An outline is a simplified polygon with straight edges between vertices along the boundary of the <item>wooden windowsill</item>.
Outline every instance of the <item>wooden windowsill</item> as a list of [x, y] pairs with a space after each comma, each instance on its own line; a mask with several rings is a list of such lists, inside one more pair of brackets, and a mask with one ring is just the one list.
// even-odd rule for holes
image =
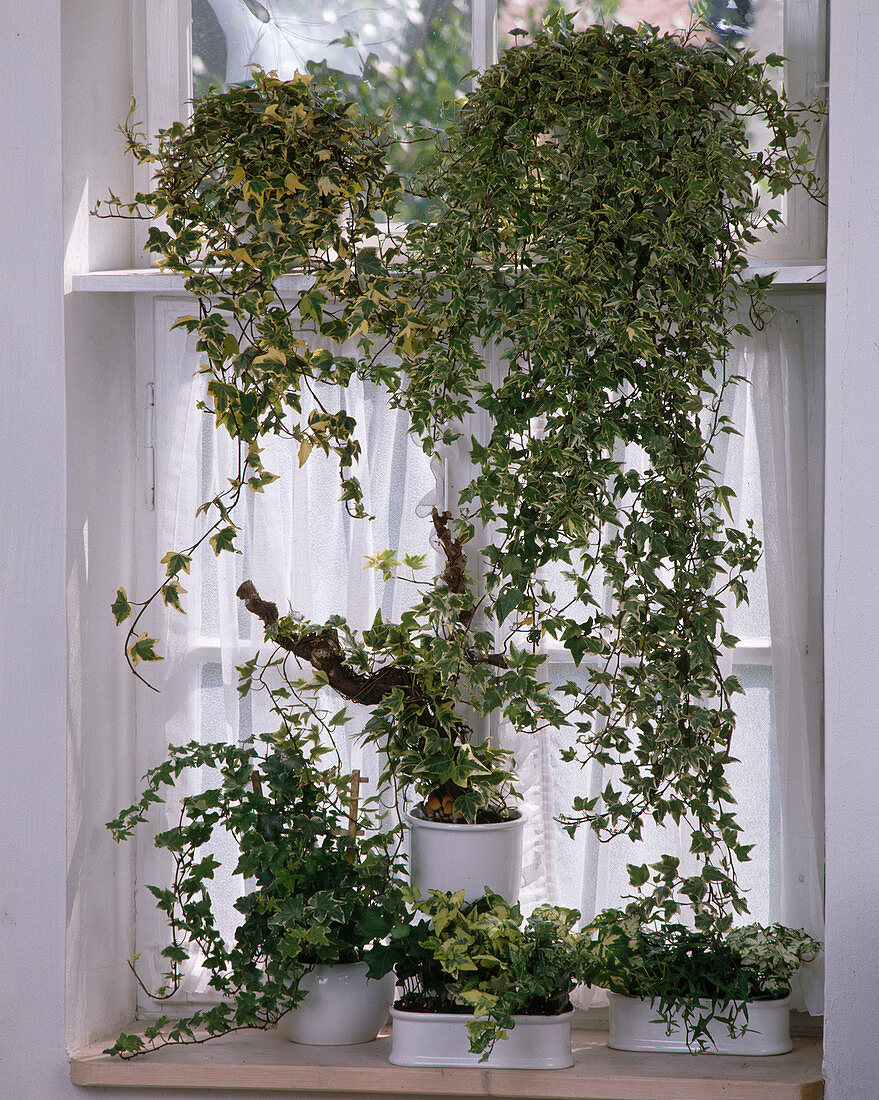
[[195, 1046], [171, 1047], [127, 1061], [102, 1054], [103, 1042], [76, 1053], [71, 1060], [71, 1080], [75, 1085], [109, 1087], [248, 1090], [253, 1092], [321, 1095], [338, 1099], [410, 1097], [422, 1100], [491, 1096], [517, 1100], [540, 1097], [549, 1100], [794, 1100], [822, 1100], [821, 1041], [815, 1038], [797, 1038], [793, 1053], [779, 1057], [749, 1058], [731, 1056], [638, 1054], [611, 1050], [606, 1046], [606, 1031], [574, 1030], [573, 1043], [576, 1065], [566, 1070], [541, 1071], [476, 1068], [454, 1069], [402, 1068], [389, 1065], [390, 1038], [386, 1032], [374, 1042], [354, 1047], [320, 1047], [291, 1045], [275, 1032], [243, 1032]]

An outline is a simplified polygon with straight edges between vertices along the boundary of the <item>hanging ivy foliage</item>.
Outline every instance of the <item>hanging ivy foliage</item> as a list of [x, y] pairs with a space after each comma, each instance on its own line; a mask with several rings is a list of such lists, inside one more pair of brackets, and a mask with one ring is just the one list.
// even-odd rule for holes
[[[197, 544], [166, 555], [166, 576], [159, 591], [138, 606], [125, 646], [130, 666], [157, 659], [156, 639], [138, 631], [143, 611], [158, 597], [181, 610], [182, 578], [198, 545], [208, 539], [215, 553], [237, 550], [234, 510], [244, 489], [260, 493], [277, 478], [262, 463], [260, 441], [269, 435], [287, 436], [297, 444], [300, 467], [315, 449], [339, 461], [343, 504], [353, 516], [365, 516], [361, 487], [353, 471], [360, 453], [355, 421], [342, 400], [336, 408], [327, 399], [327, 386], [342, 392], [355, 373], [393, 391], [398, 379], [389, 354], [396, 342], [407, 348], [412, 341], [411, 311], [395, 286], [393, 266], [400, 258], [400, 243], [390, 220], [400, 196], [400, 179], [385, 163], [391, 140], [387, 120], [366, 114], [332, 84], [301, 73], [288, 82], [255, 69], [250, 83], [199, 99], [188, 122], [175, 122], [151, 144], [130, 119], [123, 129], [131, 155], [153, 172], [153, 187], [127, 204], [114, 195], [96, 209], [101, 216], [151, 220], [146, 247], [164, 270], [181, 273], [198, 306], [198, 314], [180, 317], [174, 326], [196, 334], [202, 372], [208, 376], [206, 407], [238, 445], [238, 463], [226, 487], [199, 509], [211, 518]], [[128, 618], [133, 608], [122, 589], [113, 610], [119, 623]]]
[[[573, 763], [599, 762], [609, 777], [600, 795], [576, 798], [567, 828], [588, 824], [603, 838], [624, 834], [639, 840], [645, 820], [686, 822], [701, 874], [682, 879], [675, 856], [632, 871], [632, 881], [672, 914], [678, 903], [692, 904], [703, 924], [728, 906], [745, 908], [735, 886], [735, 861], [746, 859], [726, 777], [735, 718], [730, 699], [741, 686], [722, 671], [722, 653], [736, 642], [722, 625], [725, 601], [743, 601], [761, 549], [749, 526], [733, 525], [729, 490], [712, 467], [717, 443], [734, 428], [721, 411], [733, 338], [765, 322], [770, 276], [748, 274], [746, 254], [760, 232], [776, 228], [779, 213], [760, 202], [783, 195], [797, 182], [813, 187], [805, 128], [809, 113], [792, 110], [749, 54], [644, 27], [574, 30], [569, 16], [557, 12], [529, 44], [507, 50], [465, 101], [431, 172], [434, 215], [410, 231], [410, 275], [430, 323], [419, 350], [404, 363], [408, 384], [402, 398], [428, 450], [455, 441], [474, 406], [486, 410], [491, 426], [486, 438], [469, 440], [474, 476], [461, 497], [466, 525], [489, 525], [495, 536], [485, 552], [489, 601], [497, 626], [537, 647], [548, 639], [565, 647], [580, 674], [563, 688], [576, 739], [565, 755]], [[757, 118], [769, 132], [766, 148], [752, 148], [748, 133]], [[486, 368], [485, 346], [496, 349], [501, 368]]]
[[[239, 444], [239, 465], [227, 488], [203, 506], [213, 521], [204, 534], [218, 554], [236, 548], [235, 506], [244, 488], [259, 492], [275, 477], [261, 464], [260, 439], [278, 433], [298, 443], [300, 465], [317, 449], [339, 461], [344, 505], [355, 515], [366, 514], [354, 470], [360, 449], [352, 416], [321, 401], [325, 385], [343, 390], [355, 373], [384, 387], [406, 411], [427, 452], [451, 443], [469, 449], [474, 475], [461, 495], [461, 537], [486, 528], [485, 591], [450, 606], [475, 586], [439, 581], [423, 604], [428, 620], [440, 606], [449, 613], [425, 635], [411, 616], [402, 633], [378, 629], [370, 637], [404, 682], [372, 726], [425, 796], [442, 792], [468, 820], [493, 798], [488, 788], [472, 799], [459, 780], [463, 724], [451, 716], [463, 665], [479, 711], [500, 710], [522, 731], [569, 723], [575, 734], [565, 758], [607, 767], [604, 790], [575, 799], [566, 827], [640, 839], [645, 821], [686, 823], [700, 873], [684, 877], [677, 856], [629, 869], [633, 886], [669, 917], [688, 903], [704, 927], [745, 907], [735, 884], [735, 863], [747, 858], [727, 781], [737, 680], [723, 673], [722, 656], [736, 641], [722, 625], [725, 603], [744, 600], [761, 551], [750, 527], [733, 522], [732, 495], [713, 469], [719, 442], [734, 429], [722, 412], [733, 340], [765, 322], [770, 277], [746, 272], [747, 249], [779, 220], [771, 203], [797, 183], [814, 188], [806, 137], [809, 112], [789, 106], [750, 55], [690, 36], [665, 35], [650, 27], [574, 30], [570, 17], [557, 11], [526, 45], [507, 49], [462, 105], [423, 181], [434, 209], [401, 238], [390, 220], [400, 198], [399, 178], [387, 166], [388, 124], [364, 115], [339, 90], [303, 75], [286, 82], [257, 71], [252, 84], [200, 99], [190, 120], [162, 132], [155, 150], [129, 125], [128, 146], [139, 163], [155, 165], [154, 189], [127, 204], [112, 196], [107, 214], [155, 218], [147, 244], [166, 270], [182, 272], [199, 312], [177, 323], [196, 335], [208, 383], [207, 408]], [[113, 609], [118, 622], [130, 620], [126, 650], [131, 664], [158, 659], [155, 639], [137, 630], [144, 611], [158, 598], [177, 608], [196, 545], [166, 555], [166, 578], [136, 612], [121, 588]], [[562, 645], [579, 671], [553, 700], [538, 676], [546, 641]], [[408, 694], [429, 682], [410, 652], [414, 636], [432, 639], [422, 657], [453, 690], [412, 711]], [[499, 757], [486, 761], [484, 787], [510, 780]], [[474, 411], [491, 426], [481, 438], [462, 437]], [[751, 147], [749, 133], [757, 121], [769, 136], [764, 148]], [[485, 614], [501, 634], [497, 647], [479, 616]], [[432, 755], [435, 732], [455, 746]]]

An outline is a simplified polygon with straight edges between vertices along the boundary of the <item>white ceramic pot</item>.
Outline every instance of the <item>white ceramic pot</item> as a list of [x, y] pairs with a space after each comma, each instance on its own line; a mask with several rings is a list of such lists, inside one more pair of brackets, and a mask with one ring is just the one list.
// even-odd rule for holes
[[[708, 1026], [708, 1032], [715, 1044], [706, 1046], [704, 1053], [756, 1056], [785, 1054], [792, 1050], [789, 1022], [790, 1001], [789, 997], [783, 999], [748, 1002], [747, 1029], [743, 1035], [731, 1038], [727, 1024], [713, 1020]], [[608, 1046], [614, 1049], [659, 1052], [688, 1052], [685, 1028], [679, 1016], [677, 1029], [667, 1035], [665, 1021], [658, 1018], [658, 1012], [652, 1000], [629, 997], [608, 993], [610, 1012]], [[746, 1021], [741, 1014], [736, 1021], [737, 1028]], [[710, 1003], [704, 1002], [706, 1010]]]
[[557, 1069], [571, 1067], [574, 1063], [571, 1047], [571, 1031], [572, 1011], [556, 1016], [514, 1016], [515, 1026], [507, 1032], [508, 1038], [496, 1042], [487, 1061], [479, 1062], [480, 1055], [470, 1051], [470, 1039], [467, 1029], [468, 1015], [412, 1012], [392, 1008], [392, 1046], [389, 1060], [392, 1064], [405, 1066], [460, 1067], [475, 1066], [522, 1069]]
[[374, 1040], [386, 1022], [395, 991], [395, 977], [391, 972], [380, 979], [367, 979], [367, 964], [363, 962], [333, 966], [318, 966], [302, 978], [300, 986], [308, 994], [300, 1004], [282, 1017], [278, 1025], [280, 1033], [291, 1042], [318, 1045], [345, 1045], [365, 1043]]
[[404, 820], [410, 831], [409, 875], [411, 883], [424, 897], [429, 889], [453, 892], [464, 889], [466, 902], [473, 901], [488, 889], [511, 903], [518, 901], [521, 879], [523, 834], [525, 819], [517, 810], [509, 821], [489, 824], [452, 824], [429, 821], [418, 811], [404, 813]]

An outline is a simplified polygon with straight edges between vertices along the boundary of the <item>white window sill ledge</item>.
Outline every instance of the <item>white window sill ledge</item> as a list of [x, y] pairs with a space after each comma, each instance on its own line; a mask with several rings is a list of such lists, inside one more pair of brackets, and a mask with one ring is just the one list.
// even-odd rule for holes
[[[184, 294], [183, 276], [161, 271], [156, 268], [100, 271], [72, 275], [72, 288], [74, 292], [115, 293]], [[748, 275], [776, 272], [774, 286], [791, 289], [824, 288], [826, 281], [826, 267], [824, 263], [803, 265], [778, 263], [774, 264], [761, 262], [748, 267]], [[287, 280], [294, 281], [298, 276], [285, 276], [281, 282], [282, 287]]]
[[548, 1071], [527, 1070], [402, 1068], [388, 1065], [390, 1039], [386, 1033], [374, 1042], [354, 1047], [308, 1047], [291, 1044], [273, 1032], [243, 1032], [195, 1046], [170, 1047], [126, 1062], [100, 1053], [107, 1043], [98, 1043], [72, 1056], [70, 1074], [73, 1085], [110, 1087], [237, 1090], [353, 1100], [371, 1098], [411, 1097], [423, 1100], [488, 1096], [519, 1100], [526, 1098], [612, 1100], [808, 1100], [822, 1100], [821, 1041], [815, 1038], [797, 1038], [792, 1054], [765, 1058], [639, 1054], [609, 1050], [604, 1031], [575, 1030], [573, 1044], [576, 1063], [571, 1069]]

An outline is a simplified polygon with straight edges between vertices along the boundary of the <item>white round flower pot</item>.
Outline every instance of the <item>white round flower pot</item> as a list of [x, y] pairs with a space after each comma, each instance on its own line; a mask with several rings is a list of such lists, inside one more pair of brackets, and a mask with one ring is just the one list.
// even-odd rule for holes
[[404, 814], [404, 820], [410, 831], [409, 875], [411, 883], [424, 897], [429, 889], [453, 892], [463, 889], [468, 902], [482, 896], [487, 888], [511, 903], [518, 901], [522, 869], [522, 848], [525, 819], [517, 810], [508, 821], [488, 824], [454, 824], [429, 821], [418, 810]]
[[571, 1049], [571, 1031], [572, 1011], [556, 1016], [514, 1016], [515, 1026], [507, 1032], [508, 1038], [496, 1042], [486, 1062], [479, 1062], [480, 1055], [471, 1051], [467, 1025], [470, 1015], [412, 1012], [392, 1008], [392, 1046], [389, 1060], [393, 1065], [444, 1067], [485, 1067], [523, 1069], [560, 1069], [575, 1064]]
[[[756, 1056], [785, 1054], [793, 1049], [789, 1023], [790, 1001], [789, 997], [783, 999], [747, 1002], [747, 1022], [742, 1014], [736, 1018], [736, 1030], [743, 1024], [748, 1028], [743, 1035], [731, 1036], [728, 1025], [714, 1019], [708, 1026], [708, 1032], [714, 1043], [706, 1045], [704, 1053]], [[610, 1012], [608, 1047], [621, 1050], [678, 1053], [689, 1052], [686, 1040], [686, 1030], [680, 1016], [676, 1016], [677, 1027], [668, 1035], [666, 1021], [659, 1019], [656, 1003], [646, 998], [635, 998], [608, 993]], [[710, 1002], [703, 1002], [707, 1011]]]
[[326, 1045], [345, 1045], [365, 1043], [374, 1040], [387, 1021], [395, 990], [394, 974], [390, 973], [379, 979], [367, 979], [367, 964], [363, 962], [333, 966], [318, 966], [301, 978], [300, 986], [307, 994], [300, 1004], [282, 1017], [278, 1025], [280, 1033], [290, 1041], [301, 1044]]

